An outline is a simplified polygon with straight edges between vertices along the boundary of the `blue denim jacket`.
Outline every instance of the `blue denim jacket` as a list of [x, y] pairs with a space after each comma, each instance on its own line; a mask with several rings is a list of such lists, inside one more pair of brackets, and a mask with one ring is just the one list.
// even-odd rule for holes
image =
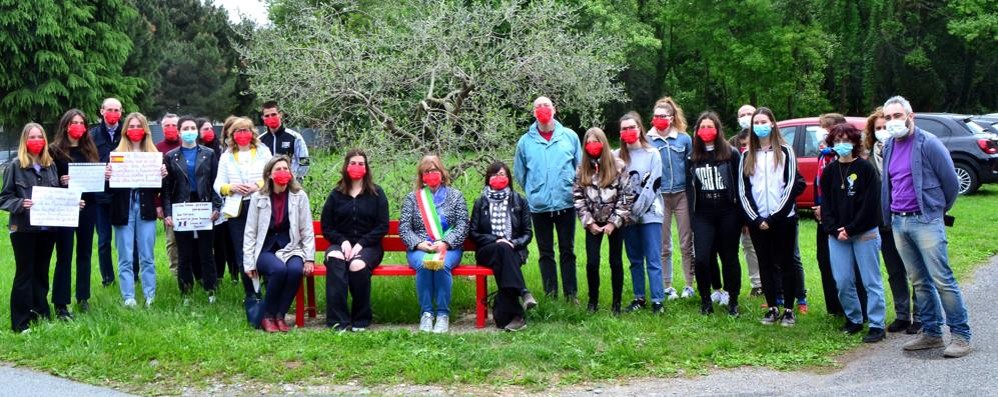
[[555, 130], [550, 141], [545, 140], [538, 132], [536, 122], [531, 125], [526, 133], [518, 141], [515, 152], [513, 176], [518, 184], [523, 188], [531, 213], [551, 212], [574, 208], [573, 192], [576, 170], [582, 159], [582, 151], [579, 136], [573, 131], [555, 120]]
[[660, 152], [663, 169], [660, 193], [675, 193], [684, 192], [686, 188], [686, 159], [692, 152], [692, 138], [687, 134], [679, 132], [675, 138], [669, 137], [664, 138], [657, 135], [648, 134], [649, 142]]
[[[959, 190], [959, 184], [951, 156], [939, 139], [921, 129], [916, 127], [914, 133], [909, 139], [915, 139], [911, 155], [911, 165], [913, 182], [921, 214], [918, 218], [919, 222], [927, 223], [940, 219], [955, 203]], [[895, 139], [891, 138], [884, 144], [882, 170], [883, 180], [881, 191], [881, 203], [883, 219], [887, 220], [891, 219], [890, 207], [892, 202], [889, 169]]]

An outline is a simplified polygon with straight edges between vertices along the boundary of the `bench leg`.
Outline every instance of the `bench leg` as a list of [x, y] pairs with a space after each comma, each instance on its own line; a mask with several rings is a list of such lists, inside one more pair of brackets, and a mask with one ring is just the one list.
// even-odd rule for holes
[[305, 310], [304, 293], [304, 286], [300, 285], [299, 289], [298, 289], [295, 301], [295, 323], [298, 328], [304, 327], [304, 314]]
[[314, 276], [306, 276], [307, 290], [307, 304], [306, 308], [309, 318], [316, 318], [316, 309], [317, 303], [315, 295], [315, 281]]
[[476, 328], [480, 329], [485, 327], [487, 316], [487, 309], [485, 301], [488, 294], [487, 281], [487, 276], [476, 276]]

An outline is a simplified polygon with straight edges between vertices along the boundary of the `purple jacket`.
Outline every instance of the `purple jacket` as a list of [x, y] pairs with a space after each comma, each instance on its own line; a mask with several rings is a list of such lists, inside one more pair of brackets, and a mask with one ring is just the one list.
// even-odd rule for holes
[[[939, 139], [917, 127], [910, 139], [915, 139], [911, 155], [911, 167], [914, 186], [921, 215], [917, 217], [920, 222], [928, 223], [942, 218], [943, 214], [954, 206], [959, 190], [959, 184], [951, 156]], [[885, 223], [889, 224], [891, 203], [892, 199], [889, 169], [895, 139], [891, 138], [884, 144], [882, 169], [883, 180], [881, 186], [881, 208]]]

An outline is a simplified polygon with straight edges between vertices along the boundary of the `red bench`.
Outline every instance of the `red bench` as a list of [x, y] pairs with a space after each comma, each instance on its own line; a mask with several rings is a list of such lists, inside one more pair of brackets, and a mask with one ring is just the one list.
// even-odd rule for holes
[[[484, 328], [488, 316], [485, 300], [488, 293], [487, 282], [487, 277], [493, 275], [492, 269], [486, 267], [474, 265], [461, 264], [452, 270], [453, 276], [465, 276], [476, 277], [476, 328]], [[295, 320], [297, 327], [303, 327], [306, 311], [310, 318], [316, 317], [315, 276], [326, 276], [326, 267], [320, 261], [315, 264], [313, 275], [305, 276], [302, 284], [298, 291], [296, 301], [296, 315]], [[389, 232], [382, 240], [382, 246], [385, 252], [406, 252], [406, 246], [398, 235], [399, 223], [393, 220], [389, 225]], [[415, 276], [416, 272], [406, 264], [382, 264], [373, 270], [373, 276]], [[331, 245], [322, 235], [320, 221], [314, 221], [316, 253], [323, 253]], [[470, 240], [466, 240], [463, 247], [464, 252], [474, 252], [476, 247]]]

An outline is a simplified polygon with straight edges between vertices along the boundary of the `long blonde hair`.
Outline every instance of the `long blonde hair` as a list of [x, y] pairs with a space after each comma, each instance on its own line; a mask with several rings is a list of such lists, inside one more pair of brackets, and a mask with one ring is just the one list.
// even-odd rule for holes
[[[577, 171], [577, 176], [579, 185], [588, 185], [592, 180], [594, 175], [598, 176], [597, 184], [600, 188], [604, 188], [612, 184], [619, 177], [616, 165], [616, 159], [612, 152], [605, 134], [602, 129], [594, 127], [586, 131], [583, 142], [588, 142], [590, 138], [594, 138], [603, 145], [603, 150], [598, 158], [594, 158], [587, 152], [583, 150], [583, 159]], [[597, 167], [593, 167], [593, 160], [595, 160]]]
[[[31, 168], [36, 159], [38, 164], [44, 167], [48, 167], [53, 164], [53, 160], [49, 152], [47, 136], [43, 127], [37, 123], [31, 122], [24, 126], [20, 139], [17, 155], [21, 168]], [[26, 142], [31, 131], [36, 128], [40, 131], [45, 144], [41, 152], [37, 157], [29, 153], [26, 146]]]
[[[761, 107], [756, 110], [751, 119], [752, 123], [749, 128], [753, 128], [755, 116], [762, 114], [766, 116], [772, 124], [772, 130], [769, 136], [770, 140], [771, 148], [774, 152], [774, 166], [780, 166], [784, 160], [784, 154], [781, 147], [786, 144], [777, 126], [775, 116], [769, 108]], [[761, 145], [758, 136], [751, 130], [748, 135], [749, 141], [748, 147], [745, 153], [744, 175], [751, 177], [754, 173], [756, 162], [756, 151], [761, 149]]]
[[158, 150], [152, 142], [152, 138], [147, 119], [145, 116], [137, 112], [133, 112], [126, 116], [122, 124], [122, 133], [123, 135], [118, 146], [114, 151], [121, 152], [131, 152], [132, 145], [130, 140], [127, 136], [128, 127], [132, 119], [138, 120], [145, 133], [140, 144], [141, 150], [143, 152], [157, 152]]
[[672, 124], [670, 125], [680, 132], [686, 133], [687, 123], [683, 110], [675, 101], [672, 97], [667, 96], [660, 99], [654, 104], [653, 110], [660, 108], [670, 111], [673, 116]]
[[[228, 149], [235, 153], [239, 151], [239, 147], [234, 141], [233, 135], [237, 130], [246, 129], [250, 130], [252, 138], [251, 142], [249, 143], [249, 147], [254, 149], [258, 147], [260, 142], [256, 132], [256, 129], [251, 119], [244, 117], [236, 117], [232, 122], [225, 134], [226, 136], [224, 141]], [[228, 118], [225, 122], [229, 122]], [[226, 128], [223, 124], [223, 129]]]

